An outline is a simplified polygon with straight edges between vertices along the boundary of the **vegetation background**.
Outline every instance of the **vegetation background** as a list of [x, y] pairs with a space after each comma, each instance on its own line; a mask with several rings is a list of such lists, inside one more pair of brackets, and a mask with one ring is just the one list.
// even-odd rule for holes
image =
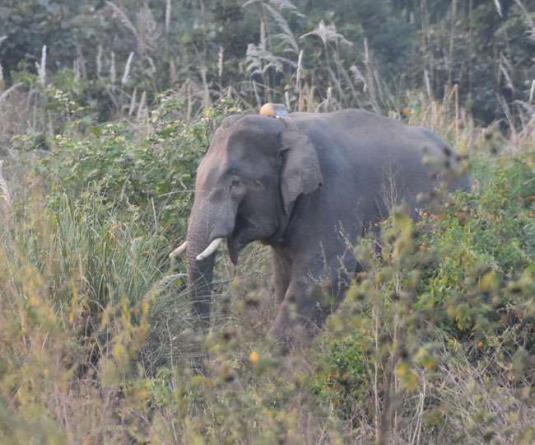
[[[307, 444], [330, 443], [461, 444], [535, 442], [535, 174], [535, 5], [529, 0], [157, 0], [2, 0], [0, 7], [0, 443]], [[209, 335], [199, 335], [192, 328], [182, 261], [171, 263], [167, 255], [184, 237], [195, 169], [222, 117], [234, 112], [254, 112], [265, 101], [283, 102], [291, 110], [326, 111], [349, 107], [365, 108], [435, 130], [461, 152], [474, 182], [472, 192], [441, 197], [416, 224], [397, 208], [381, 228], [382, 257], [376, 257], [370, 239], [354, 247], [368, 269], [356, 278], [342, 306], [310, 348], [281, 358], [264, 338], [275, 309], [270, 293], [268, 253], [263, 247], [252, 245], [236, 270], [223, 258], [219, 259], [215, 315]], [[191, 369], [201, 356], [207, 367], [201, 375]]]

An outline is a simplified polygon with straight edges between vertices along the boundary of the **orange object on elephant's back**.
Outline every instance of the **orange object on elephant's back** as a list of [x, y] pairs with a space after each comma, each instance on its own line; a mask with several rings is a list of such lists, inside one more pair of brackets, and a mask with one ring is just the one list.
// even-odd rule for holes
[[288, 112], [286, 108], [283, 104], [267, 103], [260, 108], [259, 114], [266, 117], [280, 118], [288, 115]]

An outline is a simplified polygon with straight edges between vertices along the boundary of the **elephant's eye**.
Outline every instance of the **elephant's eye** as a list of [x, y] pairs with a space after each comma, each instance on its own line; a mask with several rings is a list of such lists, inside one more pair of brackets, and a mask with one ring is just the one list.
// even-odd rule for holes
[[238, 187], [241, 183], [240, 179], [236, 177], [232, 177], [231, 179], [230, 186], [232, 188]]

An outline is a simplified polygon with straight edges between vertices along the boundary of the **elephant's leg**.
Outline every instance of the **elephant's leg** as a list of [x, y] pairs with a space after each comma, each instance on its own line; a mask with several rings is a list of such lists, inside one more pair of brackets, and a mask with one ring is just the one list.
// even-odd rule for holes
[[307, 344], [310, 339], [318, 332], [323, 322], [328, 314], [323, 311], [321, 303], [315, 291], [320, 289], [309, 278], [302, 276], [296, 279], [292, 279], [281, 303], [274, 323], [271, 329], [271, 334], [283, 347], [300, 346]]
[[306, 268], [294, 268], [290, 280], [279, 307], [276, 319], [271, 330], [272, 335], [286, 345], [296, 345], [305, 344], [318, 333], [327, 318], [339, 305], [356, 272], [361, 270], [360, 265], [350, 250], [346, 250], [343, 255], [331, 257], [328, 262], [330, 264], [323, 278], [312, 278], [312, 276], [318, 277], [322, 276], [321, 267], [311, 261]]
[[275, 299], [278, 305], [282, 302], [289, 286], [290, 280], [290, 271], [291, 265], [288, 259], [279, 253], [274, 250], [272, 252], [272, 267], [273, 269], [272, 282]]

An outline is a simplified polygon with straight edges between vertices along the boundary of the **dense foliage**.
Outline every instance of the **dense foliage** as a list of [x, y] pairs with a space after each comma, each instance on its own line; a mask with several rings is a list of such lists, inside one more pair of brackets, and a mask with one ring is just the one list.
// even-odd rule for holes
[[[92, 0], [19, 0], [4, 2], [0, 9], [0, 61], [8, 86], [21, 80], [20, 71], [56, 73], [66, 69], [71, 70], [84, 91], [85, 105], [93, 107], [102, 121], [111, 114], [130, 114], [168, 88], [179, 89], [190, 103], [209, 105], [214, 99], [229, 95], [252, 106], [271, 98], [286, 102], [294, 109], [310, 108], [322, 103], [327, 108], [338, 102], [344, 106], [366, 106], [384, 111], [394, 103], [401, 108], [400, 94], [407, 89], [422, 88], [435, 97], [441, 98], [456, 87], [462, 104], [486, 124], [496, 119], [510, 119], [529, 108], [529, 98], [533, 99], [535, 18], [529, 3], [518, 0], [471, 0], [466, 2], [435, 0], [383, 0], [337, 1], [327, 6], [321, 1], [239, 0], [196, 1], [184, 0], [151, 1], [131, 0], [112, 1]], [[43, 44], [47, 55], [43, 59]]]
[[[269, 292], [267, 251], [253, 247], [234, 273], [223, 257], [219, 264], [220, 291], [210, 336], [198, 337], [192, 327], [182, 262], [171, 265], [167, 255], [183, 235], [192, 191], [192, 173], [220, 117], [235, 110], [230, 102], [222, 102], [191, 123], [180, 120], [183, 104], [171, 95], [161, 97], [144, 124], [110, 123], [79, 129], [78, 124], [50, 140], [44, 151], [30, 134], [14, 138], [9, 153], [8, 176], [1, 179], [0, 310], [0, 436], [5, 443], [27, 443], [31, 440], [47, 443], [113, 443], [124, 440], [134, 443], [347, 443], [351, 442], [448, 443], [531, 443], [535, 436], [533, 425], [535, 296], [534, 152], [531, 138], [519, 136], [506, 154], [497, 154], [489, 135], [464, 122], [459, 134], [447, 124], [440, 132], [470, 150], [473, 192], [446, 197], [414, 224], [400, 208], [382, 226], [380, 257], [370, 239], [355, 247], [367, 271], [358, 275], [341, 308], [309, 349], [280, 357], [264, 336], [275, 308]], [[414, 121], [432, 127], [453, 119], [445, 107], [413, 98]], [[206, 359], [205, 373], [195, 376], [190, 365], [201, 353]]]

